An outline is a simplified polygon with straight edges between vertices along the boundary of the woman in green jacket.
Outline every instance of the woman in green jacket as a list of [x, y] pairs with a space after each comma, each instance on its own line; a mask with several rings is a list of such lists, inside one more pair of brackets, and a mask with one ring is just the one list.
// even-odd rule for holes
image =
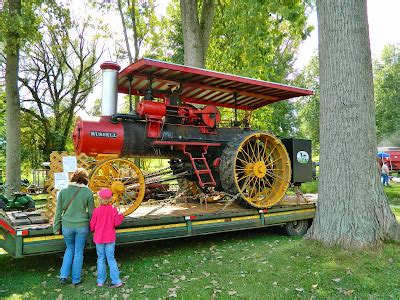
[[60, 234], [61, 229], [66, 244], [66, 248], [60, 273], [60, 283], [65, 284], [71, 272], [72, 284], [77, 285], [81, 283], [81, 274], [83, 263], [83, 253], [89, 231], [89, 222], [91, 218], [94, 207], [93, 192], [87, 187], [88, 181], [88, 174], [85, 169], [79, 168], [73, 175], [70, 183], [67, 188], [62, 189], [59, 193], [57, 199], [56, 211], [53, 228], [54, 234]]

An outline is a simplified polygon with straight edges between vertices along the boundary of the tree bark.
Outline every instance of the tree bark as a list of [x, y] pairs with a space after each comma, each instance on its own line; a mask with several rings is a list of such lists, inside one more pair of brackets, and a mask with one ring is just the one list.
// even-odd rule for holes
[[215, 9], [215, 0], [203, 0], [201, 14], [199, 19], [198, 7], [197, 0], [180, 0], [180, 4], [182, 23], [184, 46], [184, 59], [185, 65], [202, 68], [204, 68], [206, 55], [209, 43], [213, 20]]
[[320, 241], [327, 245], [338, 245], [345, 248], [359, 249], [376, 247], [383, 241], [388, 239], [399, 240], [400, 236], [399, 225], [390, 209], [380, 181], [380, 174], [375, 156], [377, 151], [372, 69], [368, 27], [366, 0], [338, 0], [336, 1], [317, 1], [317, 7], [319, 30], [319, 41], [320, 85], [321, 89], [320, 104], [320, 172], [319, 197], [316, 217], [306, 237]]
[[[6, 177], [6, 197], [10, 197], [13, 190], [18, 192], [20, 188], [21, 172], [21, 147], [20, 124], [20, 108], [18, 84], [19, 58], [19, 36], [17, 31], [9, 33], [6, 39], [6, 72], [5, 76], [6, 94]], [[21, 15], [21, 0], [9, 0], [9, 11], [10, 15]]]

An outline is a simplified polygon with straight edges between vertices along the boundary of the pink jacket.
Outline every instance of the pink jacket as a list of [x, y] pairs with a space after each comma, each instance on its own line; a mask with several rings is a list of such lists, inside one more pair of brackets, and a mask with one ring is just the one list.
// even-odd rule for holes
[[93, 233], [94, 230], [94, 243], [99, 244], [110, 243], [115, 242], [116, 238], [116, 234], [115, 227], [119, 226], [122, 222], [124, 218], [123, 214], [119, 214], [117, 210], [114, 206], [110, 205], [101, 205], [94, 209], [92, 217], [90, 223], [90, 229]]

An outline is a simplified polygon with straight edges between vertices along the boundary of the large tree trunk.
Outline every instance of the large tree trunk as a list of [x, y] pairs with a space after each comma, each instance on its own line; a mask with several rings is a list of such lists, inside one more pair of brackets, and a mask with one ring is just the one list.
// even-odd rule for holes
[[338, 0], [336, 1], [317, 1], [317, 7], [319, 30], [319, 50], [321, 94], [320, 99], [320, 178], [318, 207], [315, 220], [307, 235], [308, 238], [321, 241], [327, 245], [339, 245], [345, 248], [367, 248], [376, 246], [386, 239], [400, 239], [399, 225], [391, 211], [381, 185], [375, 156], [377, 152], [372, 70], [368, 28], [366, 0]]
[[202, 68], [204, 68], [206, 55], [209, 44], [209, 42], [215, 9], [215, 0], [202, 0], [202, 9], [200, 19], [199, 18], [197, 0], [180, 0], [180, 5], [182, 22], [184, 46], [184, 59], [185, 65]]
[[[10, 197], [12, 190], [19, 191], [20, 187], [21, 173], [21, 148], [20, 125], [20, 108], [18, 84], [19, 58], [19, 39], [18, 32], [12, 32], [7, 36], [6, 43], [6, 73], [5, 77], [6, 91], [6, 169], [6, 197]], [[14, 0], [9, 2], [9, 9], [10, 15], [21, 15], [21, 0]]]

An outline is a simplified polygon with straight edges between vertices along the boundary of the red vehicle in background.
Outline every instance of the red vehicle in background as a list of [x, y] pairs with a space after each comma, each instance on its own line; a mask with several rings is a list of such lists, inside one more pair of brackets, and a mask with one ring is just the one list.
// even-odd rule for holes
[[400, 147], [379, 147], [378, 150], [380, 152], [384, 152], [390, 155], [389, 156], [389, 157], [383, 159], [389, 163], [389, 167], [391, 171], [400, 171]]

